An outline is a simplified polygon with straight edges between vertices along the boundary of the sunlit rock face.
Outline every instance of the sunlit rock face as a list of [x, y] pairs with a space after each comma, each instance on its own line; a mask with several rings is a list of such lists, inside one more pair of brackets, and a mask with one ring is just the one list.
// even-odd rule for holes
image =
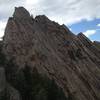
[[[65, 25], [60, 25], [57, 23], [48, 19], [45, 15], [40, 15], [34, 18], [32, 17], [26, 9], [22, 7], [17, 7], [19, 8], [15, 8], [15, 11], [12, 17], [9, 18], [5, 31], [5, 33], [3, 41], [3, 46], [2, 51], [6, 58], [7, 62], [5, 69], [6, 70], [7, 80], [16, 89], [17, 93], [21, 95], [22, 100], [99, 100], [100, 98], [100, 52], [97, 46], [94, 45], [91, 40], [88, 39], [84, 34], [80, 33], [77, 36], [72, 33]], [[57, 96], [53, 98], [53, 92], [58, 95]], [[55, 91], [51, 91], [51, 90], [56, 90], [61, 91], [59, 92]], [[50, 86], [50, 90], [45, 90]], [[59, 94], [61, 94], [61, 97], [59, 97]], [[45, 83], [47, 84], [43, 85], [41, 85]], [[45, 99], [40, 99], [40, 98], [44, 98]], [[41, 78], [41, 82], [39, 81]], [[22, 91], [25, 90], [25, 92]], [[53, 84], [52, 82], [53, 79]], [[39, 84], [39, 89], [38, 87]], [[40, 92], [43, 91], [45, 92]], [[27, 94], [28, 96], [25, 95]], [[51, 94], [51, 99], [50, 97]]]

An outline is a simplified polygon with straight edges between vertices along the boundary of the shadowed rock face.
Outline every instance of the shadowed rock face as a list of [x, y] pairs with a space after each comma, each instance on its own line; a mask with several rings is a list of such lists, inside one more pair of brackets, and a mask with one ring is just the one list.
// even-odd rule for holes
[[29, 12], [24, 8], [22, 7], [17, 7], [19, 8], [15, 7], [15, 11], [13, 15], [14, 18], [25, 19], [29, 18], [30, 16]]
[[[3, 53], [5, 54], [7, 61], [6, 67], [5, 68], [7, 77], [7, 80], [21, 95], [22, 100], [76, 100], [100, 100], [100, 52], [98, 48], [84, 35], [81, 33], [77, 36], [72, 33], [65, 25], [60, 25], [57, 23], [50, 20], [44, 15], [40, 15], [35, 18], [32, 18], [29, 13], [26, 9], [22, 7], [19, 7], [15, 9], [13, 16], [14, 17], [9, 18], [5, 31], [5, 33], [3, 41]], [[57, 96], [55, 97], [54, 95], [53, 97], [53, 93]], [[50, 80], [53, 80], [53, 84], [52, 86], [52, 81]], [[48, 86], [50, 90], [47, 90]], [[58, 90], [56, 91], [50, 91], [52, 90]], [[35, 69], [36, 73], [34, 74]], [[59, 94], [61, 94], [60, 98]], [[44, 84], [46, 85], [41, 85]], [[45, 92], [40, 92], [43, 91]], [[61, 92], [56, 92], [59, 91]]]
[[5, 72], [4, 68], [0, 67], [0, 99], [3, 99], [1, 97], [5, 96], [4, 95], [4, 93], [6, 85], [6, 83]]

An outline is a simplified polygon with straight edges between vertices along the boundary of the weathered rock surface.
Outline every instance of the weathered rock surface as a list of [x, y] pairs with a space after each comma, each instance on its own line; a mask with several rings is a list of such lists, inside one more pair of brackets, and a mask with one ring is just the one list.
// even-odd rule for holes
[[6, 83], [5, 71], [3, 67], [0, 67], [0, 100], [3, 99], [1, 98], [5, 96]]
[[15, 9], [15, 14], [14, 12], [13, 17], [17, 19], [22, 19], [20, 20], [25, 19], [31, 18], [30, 17], [30, 15], [28, 11], [22, 7], [17, 8], [16, 6]]
[[[50, 20], [44, 15], [37, 16], [36, 18], [32, 18], [26, 9], [22, 7], [18, 7], [20, 8], [16, 8], [13, 17], [9, 18], [5, 31], [5, 33], [3, 41], [3, 53], [4, 53], [6, 57], [8, 62], [11, 62], [17, 66], [13, 69], [12, 73], [8, 73], [15, 77], [11, 79], [9, 79], [9, 83], [10, 83], [21, 93], [22, 99], [23, 100], [24, 100], [25, 94], [23, 91], [25, 89], [26, 93], [32, 93], [36, 95], [36, 94], [32, 92], [35, 89], [31, 90], [30, 88], [26, 88], [30, 86], [32, 87], [33, 86], [31, 82], [34, 82], [35, 77], [33, 80], [32, 76], [33, 78], [34, 69], [36, 69], [39, 74], [47, 77], [51, 80], [54, 80], [54, 82], [63, 92], [65, 96], [65, 98], [62, 94], [61, 98], [55, 97], [57, 99], [54, 99], [55, 100], [100, 100], [100, 52], [98, 48], [84, 35], [81, 33], [77, 36], [72, 33], [65, 25], [60, 25], [57, 23]], [[37, 98], [41, 98], [41, 94], [43, 99], [44, 100], [54, 100], [46, 98], [48, 97], [42, 95], [46, 95], [48, 91], [51, 93], [50, 90], [47, 90], [45, 86], [39, 89], [38, 92], [38, 96], [32, 97], [29, 94], [29, 100], [33, 100], [33, 98], [37, 100], [41, 100], [42, 99], [36, 99]], [[60, 93], [54, 92], [58, 95]], [[40, 83], [37, 80], [36, 83]], [[19, 87], [18, 83], [20, 83]], [[41, 91], [45, 91], [45, 92], [41, 92]]]
[[20, 95], [19, 92], [20, 91], [18, 91], [13, 87], [9, 84], [7, 84], [7, 100], [22, 100]]
[[7, 82], [5, 73], [5, 69], [2, 67], [0, 67], [0, 100], [21, 100], [21, 98], [19, 92]]

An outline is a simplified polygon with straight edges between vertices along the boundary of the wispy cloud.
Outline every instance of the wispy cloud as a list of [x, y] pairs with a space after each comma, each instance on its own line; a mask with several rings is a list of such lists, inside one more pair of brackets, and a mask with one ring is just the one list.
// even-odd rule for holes
[[88, 30], [82, 33], [88, 37], [96, 33], [96, 30]]

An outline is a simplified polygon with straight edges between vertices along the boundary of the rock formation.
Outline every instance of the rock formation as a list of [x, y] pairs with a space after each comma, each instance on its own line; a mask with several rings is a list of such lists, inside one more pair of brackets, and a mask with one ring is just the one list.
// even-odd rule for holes
[[[4, 63], [0, 63], [0, 65], [4, 66], [6, 76], [7, 86], [6, 85], [7, 92], [7, 94], [5, 89], [5, 93], [6, 100], [100, 100], [100, 48], [97, 47], [92, 41], [87, 38], [84, 34], [80, 33], [78, 35], [74, 35], [65, 25], [60, 25], [57, 23], [48, 19], [45, 15], [40, 15], [33, 18], [26, 9], [22, 7], [17, 7], [19, 8], [15, 8], [15, 11], [12, 18], [11, 16], [9, 19], [5, 30], [5, 33], [2, 44], [2, 51], [0, 51], [0, 55], [4, 56], [5, 61]], [[14, 99], [11, 98], [11, 95], [15, 95]]]
[[2, 97], [6, 94], [4, 94], [6, 87], [6, 83], [5, 72], [4, 68], [0, 67], [0, 100], [1, 98], [2, 100], [1, 96]]

